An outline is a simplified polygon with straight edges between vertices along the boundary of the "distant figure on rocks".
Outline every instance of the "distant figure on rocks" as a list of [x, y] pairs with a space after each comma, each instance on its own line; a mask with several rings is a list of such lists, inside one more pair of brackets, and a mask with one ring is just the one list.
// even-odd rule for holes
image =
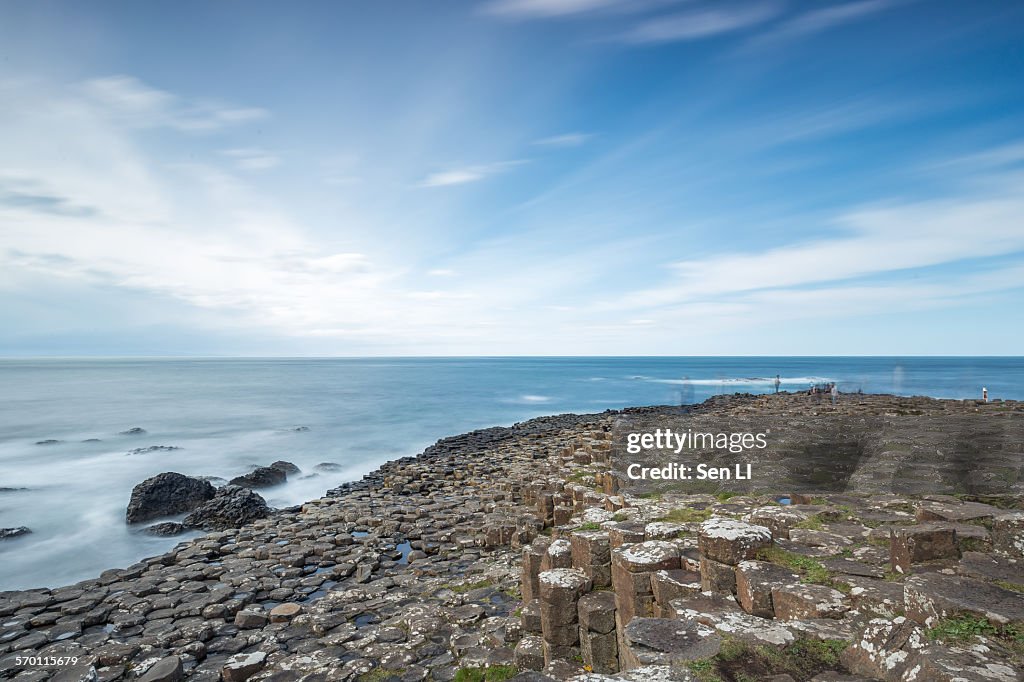
[[777, 374], [774, 380], [774, 385], [775, 393], [779, 393], [781, 382], [780, 375]]
[[833, 406], [836, 404], [838, 396], [838, 390], [837, 385], [834, 381], [831, 385], [830, 391], [831, 397], [831, 401]]
[[988, 395], [987, 388], [984, 386], [982, 390], [983, 402], [988, 402]]

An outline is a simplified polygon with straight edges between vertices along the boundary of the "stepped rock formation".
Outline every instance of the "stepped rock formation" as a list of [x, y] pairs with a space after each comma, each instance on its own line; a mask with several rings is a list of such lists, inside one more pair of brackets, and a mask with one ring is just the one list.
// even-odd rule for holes
[[[1024, 669], [1024, 522], [1014, 441], [990, 434], [1016, 432], [1024, 406], [862, 396], [833, 413], [846, 421], [818, 432], [811, 422], [829, 420], [831, 406], [811, 404], [806, 396], [720, 397], [681, 415], [677, 407], [540, 418], [506, 429], [487, 429], [440, 441], [418, 457], [398, 460], [321, 498], [239, 527], [214, 531], [163, 554], [70, 586], [0, 593], [0, 679], [253, 681], [348, 680], [399, 682], [500, 679], [516, 673], [526, 682], [555, 679], [847, 681], [866, 680], [1019, 681]], [[775, 442], [777, 463], [762, 454], [752, 481], [715, 483], [725, 494], [682, 482], [660, 491], [622, 478], [623, 433], [676, 420], [732, 431], [725, 421], [791, 419], [794, 431]], [[934, 414], [971, 423], [990, 448], [962, 476], [915, 444], [932, 433]], [[908, 493], [902, 480], [860, 483], [865, 467], [882, 470], [870, 443], [909, 443], [899, 465], [913, 488], [932, 476], [975, 491]], [[848, 474], [812, 490], [807, 469], [819, 465]], [[18, 661], [74, 656], [72, 666], [37, 666]], [[831, 460], [817, 433], [839, 448]]]

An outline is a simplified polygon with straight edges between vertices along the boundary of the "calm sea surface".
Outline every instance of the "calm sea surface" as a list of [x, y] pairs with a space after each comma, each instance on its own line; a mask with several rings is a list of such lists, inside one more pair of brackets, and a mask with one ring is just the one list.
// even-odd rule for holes
[[[775, 375], [781, 375], [784, 390], [800, 390], [817, 381], [836, 381], [843, 391], [887, 392], [950, 398], [978, 398], [984, 385], [993, 398], [1024, 399], [1024, 358], [741, 358], [218, 359], [0, 359], [0, 487], [25, 490], [0, 490], [0, 528], [28, 526], [33, 534], [0, 542], [0, 590], [65, 584], [165, 551], [182, 538], [151, 538], [125, 528], [124, 510], [134, 484], [163, 471], [229, 478], [281, 458], [298, 464], [305, 476], [264, 492], [271, 506], [286, 506], [314, 498], [343, 481], [357, 478], [391, 458], [415, 454], [440, 437], [546, 414], [698, 401], [716, 393], [769, 392]], [[180, 448], [133, 455], [129, 451], [158, 445]], [[340, 464], [338, 471], [316, 471], [317, 463]], [[120, 435], [135, 426], [146, 430], [143, 435]]]

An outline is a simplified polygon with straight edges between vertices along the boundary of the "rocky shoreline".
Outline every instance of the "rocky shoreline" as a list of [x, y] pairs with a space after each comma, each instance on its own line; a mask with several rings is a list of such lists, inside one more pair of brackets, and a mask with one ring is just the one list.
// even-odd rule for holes
[[[869, 396], [851, 398], [834, 409], [797, 395], [719, 397], [693, 409], [651, 408], [542, 418], [444, 439], [414, 458], [403, 458], [315, 500], [239, 527], [214, 531], [163, 554], [67, 587], [0, 593], [0, 678], [17, 680], [272, 681], [360, 680], [364, 682], [496, 682], [516, 675], [595, 682], [606, 676], [635, 680], [1020, 680], [1024, 669], [1024, 507], [1019, 431], [1024, 405]], [[622, 432], [660, 424], [700, 424], [702, 419], [755, 420], [765, 415], [796, 422], [815, 416], [848, 432], [856, 422], [858, 446], [842, 485], [815, 491], [796, 466], [768, 468], [780, 454], [772, 452], [756, 490], [637, 488], [622, 472]], [[989, 433], [968, 475], [946, 475], [931, 443], [936, 420]], [[815, 463], [844, 459], [846, 450], [829, 441], [820, 453], [786, 438], [787, 458]], [[901, 464], [884, 491], [875, 486], [886, 457]], [[938, 481], [930, 492], [898, 489], [902, 480]], [[891, 446], [893, 434], [910, 443], [925, 442], [932, 454]], [[872, 455], [871, 437], [881, 427], [886, 448]], [[969, 492], [938, 493], [949, 480]]]

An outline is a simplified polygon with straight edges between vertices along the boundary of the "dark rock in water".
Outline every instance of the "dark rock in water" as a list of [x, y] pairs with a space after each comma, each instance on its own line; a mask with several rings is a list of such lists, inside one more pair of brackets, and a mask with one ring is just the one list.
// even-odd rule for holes
[[291, 431], [296, 432], [307, 432], [311, 429], [307, 426], [298, 426], [293, 428], [292, 427]]
[[164, 537], [176, 536], [186, 531], [186, 527], [180, 523], [170, 522], [164, 522], [149, 526], [142, 530], [146, 533], [153, 536]]
[[162, 452], [179, 450], [183, 448], [177, 446], [156, 445], [152, 446], [137, 448], [131, 450], [126, 453], [128, 455], [135, 455], [146, 454], [156, 452]]
[[102, 442], [101, 439], [95, 438], [90, 438], [82, 441], [80, 442], [85, 443], [91, 443]]
[[221, 477], [208, 475], [195, 477], [200, 480], [207, 481], [216, 486], [220, 486], [225, 485], [228, 483], [227, 479]]
[[286, 473], [280, 469], [272, 467], [260, 467], [249, 473], [229, 480], [229, 485], [240, 486], [246, 488], [254, 489], [270, 487], [285, 483], [287, 479]]
[[22, 491], [28, 490], [28, 488], [20, 487], [0, 487], [0, 493], [6, 493]]
[[192, 511], [215, 496], [216, 490], [209, 482], [172, 472], [165, 472], [144, 481], [134, 487], [126, 513], [126, 522], [130, 524], [139, 523], [153, 519]]
[[270, 468], [278, 469], [288, 475], [292, 475], [301, 473], [301, 469], [293, 463], [285, 461], [276, 461], [270, 465]]
[[64, 441], [53, 439], [48, 439], [44, 440], [38, 441], [34, 444], [39, 445], [52, 445], [61, 443]]
[[147, 431], [140, 427], [134, 427], [124, 431], [120, 432], [119, 431], [119, 435], [143, 435], [147, 433]]
[[314, 469], [321, 471], [328, 472], [335, 471], [339, 471], [343, 468], [340, 464], [332, 462], [326, 462], [315, 465]]
[[23, 527], [9, 528], [0, 528], [0, 540], [5, 540], [29, 534], [32, 532], [28, 527], [21, 526]]
[[251, 521], [268, 517], [271, 511], [262, 497], [250, 489], [231, 484], [217, 490], [214, 498], [186, 516], [182, 523], [185, 527], [212, 530], [221, 530], [238, 527]]

